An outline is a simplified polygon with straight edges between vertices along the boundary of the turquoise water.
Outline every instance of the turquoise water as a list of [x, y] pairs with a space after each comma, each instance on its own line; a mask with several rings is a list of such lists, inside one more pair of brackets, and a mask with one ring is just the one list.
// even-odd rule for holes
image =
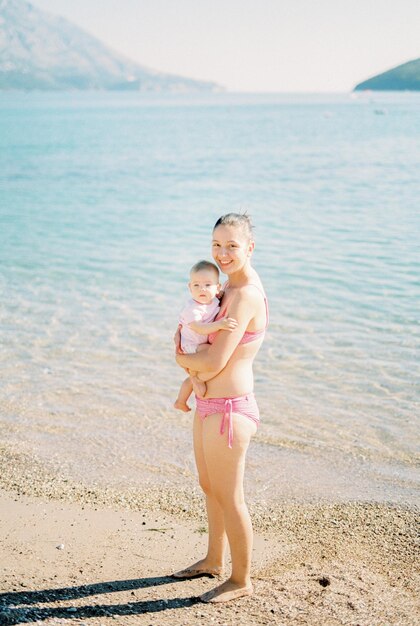
[[171, 407], [181, 375], [173, 363], [172, 335], [186, 292], [188, 269], [197, 259], [210, 256], [210, 229], [220, 213], [248, 209], [256, 225], [255, 264], [266, 286], [272, 322], [255, 367], [257, 393], [264, 421], [250, 455], [249, 490], [275, 497], [346, 497], [409, 500], [419, 483], [415, 468], [418, 451], [419, 299], [420, 96], [416, 94], [324, 95], [228, 95], [160, 97], [131, 94], [1, 94], [0, 98], [0, 268], [2, 348], [0, 358], [0, 421], [3, 439], [52, 460], [85, 479], [140, 483], [193, 481], [194, 468], [190, 440], [190, 416], [177, 413]]

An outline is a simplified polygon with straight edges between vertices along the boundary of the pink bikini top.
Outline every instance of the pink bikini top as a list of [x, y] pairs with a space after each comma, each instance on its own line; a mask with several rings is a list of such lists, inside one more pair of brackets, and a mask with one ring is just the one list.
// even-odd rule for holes
[[[266, 314], [266, 324], [264, 328], [260, 330], [254, 331], [245, 331], [238, 345], [249, 343], [253, 341], [257, 340], [264, 335], [269, 322], [269, 317], [268, 304], [267, 299], [265, 295], [257, 285], [253, 285], [263, 294], [265, 306]], [[214, 341], [219, 331], [217, 331], [208, 335], [208, 343], [212, 344]], [[221, 309], [216, 316], [214, 321], [215, 321], [225, 316], [227, 309], [226, 307], [222, 312]]]

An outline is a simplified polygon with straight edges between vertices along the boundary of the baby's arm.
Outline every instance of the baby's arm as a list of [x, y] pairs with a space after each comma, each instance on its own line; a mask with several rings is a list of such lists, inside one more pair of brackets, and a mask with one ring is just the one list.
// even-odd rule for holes
[[[216, 332], [220, 330], [227, 330], [231, 332], [237, 328], [238, 324], [236, 319], [228, 317], [225, 317], [210, 323], [194, 322], [189, 323], [188, 325], [191, 329], [199, 334], [207, 335], [213, 332]], [[204, 383], [213, 378], [219, 373], [218, 371], [202, 372], [191, 371], [187, 370], [195, 383], [194, 387], [194, 391], [197, 393], [197, 389], [195, 387], [198, 387], [199, 383]], [[209, 343], [204, 343], [197, 346], [197, 351], [200, 352], [209, 348]], [[205, 389], [202, 395], [196, 394], [200, 397], [204, 396]]]
[[188, 324], [188, 327], [192, 329], [195, 332], [201, 335], [207, 335], [211, 333], [216, 332], [220, 330], [225, 330], [232, 331], [236, 328], [238, 323], [235, 319], [227, 317], [223, 317], [213, 322], [206, 323], [194, 321]]

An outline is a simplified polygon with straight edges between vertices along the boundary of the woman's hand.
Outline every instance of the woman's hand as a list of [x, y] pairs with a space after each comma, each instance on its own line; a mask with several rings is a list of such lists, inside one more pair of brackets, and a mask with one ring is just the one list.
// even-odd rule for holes
[[178, 327], [176, 331], [174, 336], [175, 352], [177, 354], [183, 354], [183, 351], [181, 347], [181, 332], [180, 334], [181, 325], [178, 325]]

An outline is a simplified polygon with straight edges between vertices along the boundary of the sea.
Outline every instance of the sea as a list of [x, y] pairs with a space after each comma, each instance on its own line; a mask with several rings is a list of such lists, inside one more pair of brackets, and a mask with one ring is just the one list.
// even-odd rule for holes
[[197, 485], [191, 437], [192, 413], [180, 413], [172, 407], [183, 373], [174, 362], [173, 334], [186, 297], [189, 269], [198, 259], [211, 258], [211, 232], [216, 219], [224, 213], [246, 211], [253, 217], [256, 244], [253, 261], [267, 291], [271, 323], [255, 363], [255, 391], [261, 411], [261, 424], [248, 452], [246, 483], [248, 497], [254, 501], [330, 501], [419, 502], [419, 439], [420, 93], [266, 94], [0, 93], [0, 442], [40, 460], [84, 484], [137, 488], [156, 485], [175, 489]]

